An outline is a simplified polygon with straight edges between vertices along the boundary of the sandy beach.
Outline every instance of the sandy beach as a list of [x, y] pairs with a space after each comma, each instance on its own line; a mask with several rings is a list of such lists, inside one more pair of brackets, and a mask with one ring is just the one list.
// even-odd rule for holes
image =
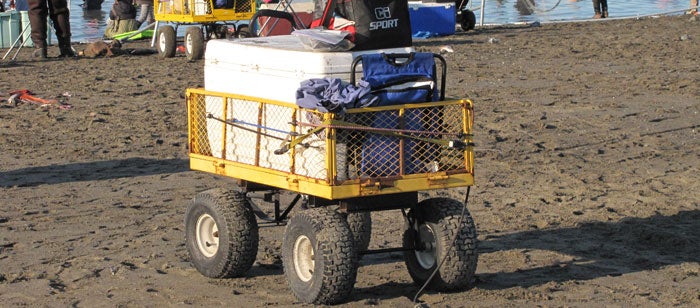
[[[700, 28], [700, 21], [684, 16], [483, 28], [450, 36], [413, 41], [416, 50], [439, 53], [447, 45], [454, 51], [443, 54], [448, 63], [447, 96], [473, 99], [475, 106], [476, 178], [468, 206], [477, 226], [479, 259], [476, 285], [468, 290], [451, 293], [426, 292], [417, 301], [429, 307], [700, 307]], [[117, 307], [220, 306], [247, 307], [300, 305], [285, 282], [280, 251], [284, 227], [262, 227], [256, 262], [244, 278], [212, 279], [204, 277], [190, 264], [184, 238], [184, 213], [195, 194], [208, 189], [232, 187], [232, 179], [189, 170], [185, 89], [203, 87], [203, 61], [188, 62], [182, 54], [165, 60], [156, 55], [124, 55], [108, 58], [35, 61], [27, 48], [22, 50], [14, 63], [0, 63], [0, 98], [7, 99], [9, 91], [27, 88], [39, 97], [58, 100], [71, 108], [23, 103], [0, 106], [0, 306], [65, 307]], [[361, 260], [354, 289], [344, 306], [415, 307], [413, 299], [419, 287], [412, 282], [400, 253], [369, 255]], [[394, 247], [401, 244], [400, 211], [372, 212], [373, 230], [370, 248]], [[448, 196], [463, 201], [464, 188], [420, 194]], [[125, 43], [124, 49], [150, 48], [147, 41]], [[52, 46], [48, 56], [56, 56], [59, 48]]]

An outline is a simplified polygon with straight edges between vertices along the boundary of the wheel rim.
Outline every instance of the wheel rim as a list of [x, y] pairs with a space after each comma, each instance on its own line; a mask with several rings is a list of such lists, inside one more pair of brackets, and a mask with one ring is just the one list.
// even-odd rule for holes
[[310, 240], [308, 237], [302, 235], [298, 237], [294, 244], [293, 257], [294, 267], [297, 275], [302, 281], [307, 282], [311, 280], [313, 276], [313, 272], [315, 264], [314, 257], [314, 250]]
[[203, 214], [198, 220], [196, 226], [196, 239], [197, 245], [200, 251], [203, 255], [207, 257], [211, 257], [215, 255], [218, 249], [219, 245], [219, 234], [217, 225], [213, 217], [207, 214]]
[[415, 250], [416, 259], [421, 266], [426, 269], [430, 269], [435, 265], [436, 261], [435, 237], [432, 229], [430, 226], [423, 224], [418, 229], [420, 243], [426, 248], [423, 250]]
[[164, 51], [165, 49], [166, 43], [166, 39], [165, 35], [161, 33], [159, 36], [159, 47], [161, 51]]
[[186, 49], [189, 54], [191, 54], [193, 49], [193, 42], [192, 35], [186, 35], [185, 44]]

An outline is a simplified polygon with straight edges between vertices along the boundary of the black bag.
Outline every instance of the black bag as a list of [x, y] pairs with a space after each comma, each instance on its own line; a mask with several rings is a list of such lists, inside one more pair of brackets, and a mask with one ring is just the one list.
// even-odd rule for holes
[[[354, 50], [363, 50], [402, 47], [408, 47], [412, 45], [412, 37], [407, 0], [326, 0], [325, 5], [318, 5], [314, 15], [316, 19], [320, 19], [320, 24], [326, 28], [332, 29], [333, 19], [329, 11], [344, 18], [355, 22], [354, 28], [353, 39], [355, 46]], [[342, 29], [352, 31], [353, 29]]]

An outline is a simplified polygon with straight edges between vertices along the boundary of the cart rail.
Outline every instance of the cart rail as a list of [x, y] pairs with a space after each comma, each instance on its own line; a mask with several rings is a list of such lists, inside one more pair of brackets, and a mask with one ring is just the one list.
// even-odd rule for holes
[[190, 23], [208, 23], [220, 21], [227, 21], [250, 20], [254, 14], [256, 10], [255, 0], [227, 0], [223, 6], [215, 6], [216, 0], [154, 0], [154, 18], [158, 21]]
[[202, 89], [188, 89], [186, 96], [188, 111], [188, 138], [191, 169], [217, 174], [332, 200], [365, 196], [467, 186], [473, 185], [473, 103], [467, 99], [451, 100], [429, 103], [350, 109], [342, 116], [302, 108], [297, 105], [241, 95], [207, 91]]

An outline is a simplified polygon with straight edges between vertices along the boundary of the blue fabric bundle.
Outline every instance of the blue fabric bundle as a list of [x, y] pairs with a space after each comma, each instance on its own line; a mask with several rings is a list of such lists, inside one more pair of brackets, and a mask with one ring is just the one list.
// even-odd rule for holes
[[315, 78], [302, 81], [299, 88], [296, 93], [296, 104], [302, 107], [312, 109], [316, 109], [322, 112], [329, 112], [341, 114], [348, 108], [356, 108], [376, 105], [378, 102], [378, 97], [370, 93], [371, 90], [368, 83], [362, 80], [359, 81], [357, 86], [343, 82], [338, 78], [324, 77], [326, 78]]

